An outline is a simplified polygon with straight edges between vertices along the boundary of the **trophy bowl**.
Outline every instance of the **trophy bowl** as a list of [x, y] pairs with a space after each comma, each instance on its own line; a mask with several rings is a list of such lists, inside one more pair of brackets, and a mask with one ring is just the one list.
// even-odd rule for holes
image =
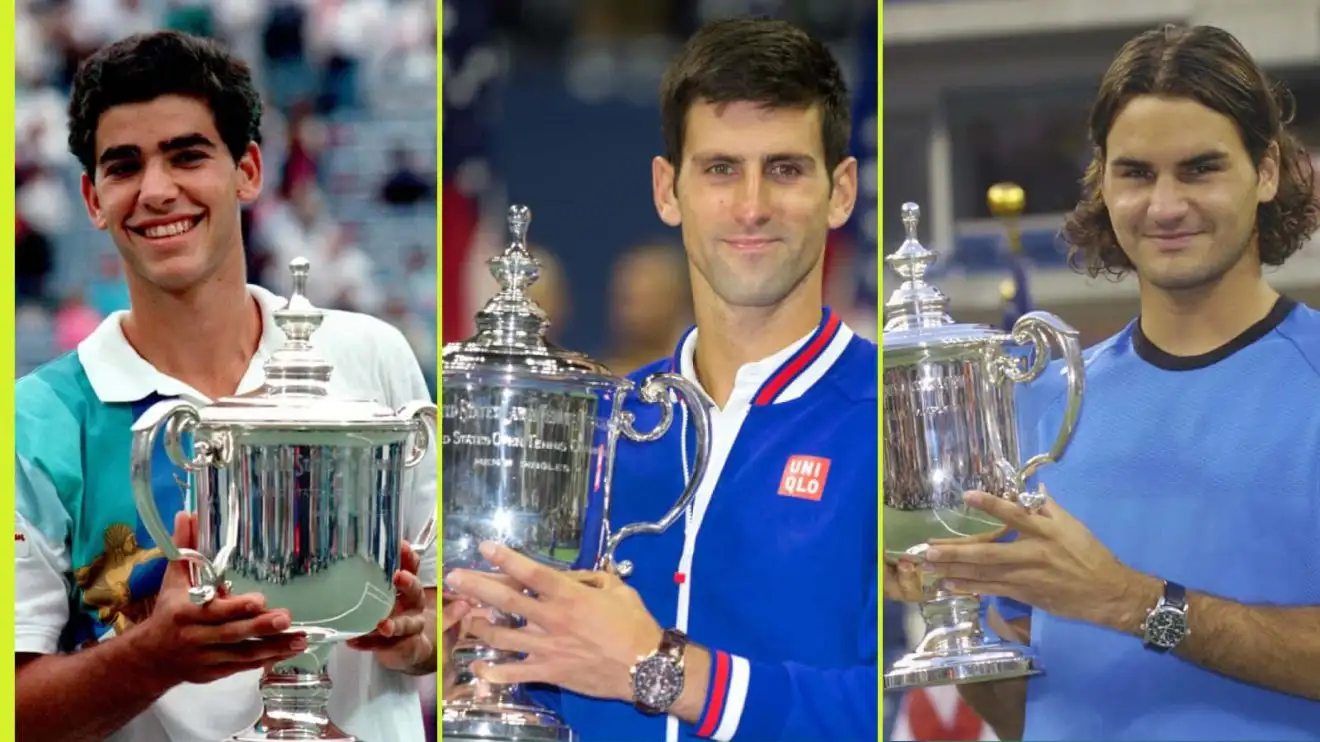
[[[265, 364], [265, 385], [251, 393], [200, 406], [184, 399], [166, 400], [151, 406], [133, 426], [131, 473], [136, 507], [152, 538], [170, 560], [190, 562], [193, 574], [192, 600], [202, 605], [220, 594], [262, 593], [268, 609], [288, 609], [292, 624], [286, 633], [305, 633], [309, 647], [302, 654], [265, 672], [260, 683], [264, 712], [252, 729], [229, 738], [234, 742], [297, 740], [312, 742], [356, 742], [357, 738], [337, 728], [326, 712], [332, 684], [325, 669], [332, 646], [369, 633], [392, 612], [395, 598], [392, 576], [399, 568], [404, 509], [403, 472], [424, 460], [435, 435], [437, 406], [429, 401], [412, 402], [395, 411], [370, 401], [334, 398], [328, 390], [332, 367], [308, 341], [325, 316], [305, 299], [309, 262], [300, 258], [291, 262], [295, 286], [287, 306], [273, 314], [287, 341]], [[177, 549], [152, 494], [153, 477], [174, 476], [160, 466], [162, 455], [186, 472], [197, 525], [197, 549]], [[411, 543], [420, 555], [435, 546], [434, 516]]]
[[[919, 207], [909, 202], [902, 207], [907, 239], [887, 260], [904, 281], [886, 303], [887, 317], [882, 333], [884, 426], [883, 541], [886, 561], [905, 559], [920, 563], [930, 540], [984, 536], [1003, 529], [1003, 523], [964, 504], [963, 493], [976, 489], [1017, 503], [1033, 512], [1046, 502], [1043, 489], [1030, 489], [1028, 480], [1040, 467], [1061, 459], [1079, 417], [1084, 389], [1084, 369], [1078, 333], [1052, 314], [1032, 311], [1017, 319], [1009, 333], [981, 325], [957, 324], [946, 314], [948, 300], [923, 278], [934, 257], [916, 238]], [[1042, 672], [1030, 647], [989, 638], [981, 627], [979, 597], [944, 590], [937, 576], [923, 573], [925, 596], [920, 609], [928, 630], [912, 652], [898, 660], [885, 675], [886, 690], [1008, 679]], [[1015, 400], [1016, 386], [1034, 380], [1044, 372], [1051, 347], [1061, 352], [1067, 389], [1062, 426], [1051, 449], [1021, 462]]]
[[[442, 352], [442, 568], [446, 576], [453, 569], [496, 571], [476, 550], [482, 541], [495, 541], [556, 570], [611, 570], [626, 578], [633, 566], [614, 557], [620, 542], [637, 534], [663, 532], [678, 519], [691, 501], [709, 459], [710, 402], [698, 386], [678, 374], [655, 374], [636, 386], [580, 354], [552, 347], [544, 340], [549, 321], [525, 292], [537, 277], [538, 266], [525, 244], [531, 213], [525, 206], [512, 206], [508, 220], [513, 237], [506, 251], [489, 262], [502, 290], [478, 313], [475, 338], [446, 346]], [[518, 685], [497, 686], [478, 680], [470, 670], [473, 661], [504, 662], [519, 658], [463, 638], [451, 658], [455, 681], [443, 699], [442, 736], [445, 740], [566, 741], [577, 737], [556, 713], [540, 706]], [[620, 436], [639, 443], [657, 440], [670, 428], [678, 400], [694, 427], [698, 455], [688, 485], [661, 520], [613, 529], [609, 522], [613, 456]], [[639, 433], [623, 403], [632, 392], [644, 403], [661, 405], [661, 419], [655, 429]], [[520, 618], [498, 613], [494, 620], [507, 626], [519, 626]]]

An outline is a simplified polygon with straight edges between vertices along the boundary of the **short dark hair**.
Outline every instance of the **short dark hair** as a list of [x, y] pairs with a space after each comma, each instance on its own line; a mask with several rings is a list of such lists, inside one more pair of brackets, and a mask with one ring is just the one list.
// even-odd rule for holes
[[718, 105], [739, 102], [755, 102], [771, 108], [806, 108], [819, 104], [822, 116], [822, 137], [827, 167], [831, 171], [848, 156], [851, 127], [850, 97], [838, 62], [824, 44], [790, 22], [764, 18], [737, 18], [710, 22], [697, 31], [666, 70], [661, 87], [661, 120], [666, 156], [677, 172], [681, 164], [687, 115], [693, 104], [703, 101]]
[[147, 102], [165, 95], [179, 95], [193, 98], [208, 104], [223, 143], [236, 162], [242, 157], [250, 143], [261, 143], [262, 101], [253, 83], [248, 65], [213, 40], [172, 31], [159, 31], [130, 36], [98, 50], [81, 63], [74, 78], [68, 111], [69, 121], [68, 147], [90, 178], [95, 177], [96, 155], [95, 137], [100, 117], [110, 108], [120, 105]]
[[1258, 166], [1271, 143], [1277, 143], [1280, 152], [1278, 193], [1271, 202], [1260, 204], [1257, 211], [1258, 248], [1263, 265], [1279, 266], [1304, 245], [1320, 223], [1320, 207], [1315, 190], [1312, 161], [1306, 149], [1286, 128], [1295, 113], [1294, 99], [1282, 83], [1273, 83], [1234, 36], [1222, 29], [1205, 25], [1190, 27], [1169, 24], [1143, 33], [1124, 44], [1103, 78], [1090, 117], [1090, 136], [1094, 155], [1082, 181], [1082, 198], [1067, 218], [1061, 235], [1070, 246], [1069, 262], [1094, 277], [1104, 273], [1117, 278], [1135, 267], [1118, 244], [1101, 191], [1109, 133], [1116, 118], [1131, 98], [1147, 94], [1191, 99], [1233, 120], [1254, 165]]

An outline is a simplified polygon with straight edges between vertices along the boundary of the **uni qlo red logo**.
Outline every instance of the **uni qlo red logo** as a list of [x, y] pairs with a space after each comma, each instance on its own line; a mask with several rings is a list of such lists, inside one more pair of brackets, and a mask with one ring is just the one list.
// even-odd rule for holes
[[782, 475], [779, 491], [779, 495], [814, 501], [819, 501], [823, 493], [830, 466], [830, 459], [821, 457], [802, 455], [795, 455], [790, 457]]

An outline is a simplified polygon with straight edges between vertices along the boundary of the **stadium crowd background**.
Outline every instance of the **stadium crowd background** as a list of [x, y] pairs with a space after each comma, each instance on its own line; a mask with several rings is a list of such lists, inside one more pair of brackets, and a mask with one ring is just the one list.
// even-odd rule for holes
[[[1064, 215], [1079, 199], [1078, 183], [1091, 154], [1087, 142], [1088, 110], [1101, 76], [1122, 44], [1133, 35], [1165, 22], [1209, 23], [1231, 30], [1264, 67], [1292, 90], [1296, 103], [1295, 131], [1315, 154], [1320, 150], [1320, 1], [1278, 0], [1263, 14], [1257, 0], [1150, 0], [1140, 3], [1095, 3], [1088, 0], [884, 0], [883, 246], [888, 255], [905, 239], [898, 215], [904, 201], [918, 201], [922, 207], [921, 240], [941, 260], [929, 277], [950, 297], [952, 315], [959, 321], [1004, 325], [1026, 309], [1047, 309], [1078, 328], [1087, 347], [1120, 330], [1136, 313], [1136, 282], [1086, 279], [1066, 268], [1066, 249], [1056, 237]], [[994, 740], [993, 733], [950, 688], [887, 695], [885, 740]], [[1269, 276], [1277, 289], [1310, 306], [1320, 306], [1320, 246], [1314, 242]], [[1026, 199], [1020, 254], [1008, 249], [1005, 223], [990, 214], [986, 197], [990, 185], [1007, 180], [1023, 187]], [[884, 615], [885, 665], [889, 665], [922, 635], [923, 627], [914, 609], [886, 602]], [[1006, 303], [1000, 293], [1007, 281], [1016, 297]], [[892, 288], [898, 277], [887, 272], [884, 277]]]

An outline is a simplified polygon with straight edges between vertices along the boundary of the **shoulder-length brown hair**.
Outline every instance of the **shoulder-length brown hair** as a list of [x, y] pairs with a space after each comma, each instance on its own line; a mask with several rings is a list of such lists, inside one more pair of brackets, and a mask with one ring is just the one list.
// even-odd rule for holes
[[1095, 278], [1103, 273], [1118, 279], [1134, 267], [1116, 241], [1102, 192], [1107, 137], [1117, 115], [1131, 98], [1147, 94], [1189, 98], [1233, 120], [1254, 165], [1258, 166], [1272, 142], [1279, 144], [1279, 189], [1273, 201], [1259, 205], [1257, 216], [1258, 243], [1262, 264], [1278, 266], [1307, 242], [1320, 221], [1312, 162], [1304, 146], [1285, 129], [1295, 112], [1294, 100], [1283, 84], [1273, 84], [1234, 36], [1213, 26], [1187, 27], [1168, 25], [1136, 36], [1122, 48], [1102, 80], [1089, 120], [1093, 157], [1082, 181], [1082, 198], [1066, 219], [1061, 235], [1069, 247], [1069, 264]]

